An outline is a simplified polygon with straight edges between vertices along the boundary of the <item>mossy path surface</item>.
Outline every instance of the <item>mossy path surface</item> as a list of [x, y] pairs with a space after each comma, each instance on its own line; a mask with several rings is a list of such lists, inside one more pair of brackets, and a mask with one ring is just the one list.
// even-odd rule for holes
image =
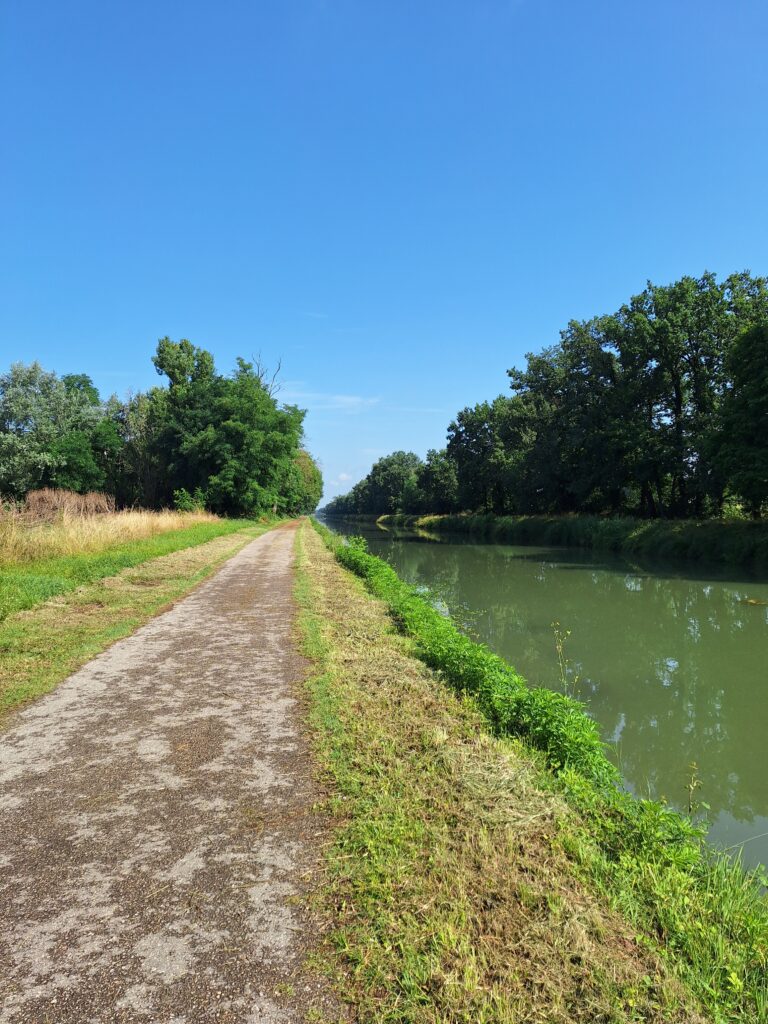
[[315, 809], [318, 798], [295, 692], [306, 670], [293, 641], [293, 524], [270, 531], [247, 545], [191, 595], [94, 659], [41, 699], [13, 715], [0, 738], [0, 798], [3, 826], [0, 838], [0, 1021], [4, 1024], [51, 1021], [61, 1024], [149, 1022], [250, 1024], [306, 1020], [314, 1013], [338, 1016], [323, 989], [304, 967], [306, 949], [315, 945], [316, 921], [303, 909], [318, 861], [324, 825]]

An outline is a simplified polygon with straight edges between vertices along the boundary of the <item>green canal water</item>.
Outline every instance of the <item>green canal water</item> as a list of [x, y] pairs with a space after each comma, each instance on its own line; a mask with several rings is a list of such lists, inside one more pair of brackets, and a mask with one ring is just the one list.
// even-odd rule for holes
[[694, 796], [711, 823], [710, 838], [717, 846], [742, 848], [745, 865], [768, 864], [768, 583], [742, 572], [680, 564], [638, 564], [619, 557], [583, 550], [484, 544], [459, 536], [430, 537], [407, 531], [391, 531], [336, 522], [327, 524], [343, 533], [363, 533], [372, 553], [386, 559], [407, 582], [429, 589], [465, 629], [511, 663], [532, 684], [563, 690], [552, 623], [571, 633], [565, 642], [568, 692], [586, 703], [631, 791], [666, 800], [677, 808], [686, 810], [693, 763], [700, 784]]

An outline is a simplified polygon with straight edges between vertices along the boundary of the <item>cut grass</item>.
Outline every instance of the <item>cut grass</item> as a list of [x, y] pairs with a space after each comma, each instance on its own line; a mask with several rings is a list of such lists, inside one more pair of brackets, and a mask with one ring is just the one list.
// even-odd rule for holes
[[[219, 519], [215, 517], [180, 516], [175, 513], [131, 513], [141, 521], [119, 520], [122, 514], [111, 517], [101, 517], [102, 525], [99, 529], [88, 519], [49, 527], [28, 527], [18, 535], [27, 540], [27, 547], [21, 546], [13, 559], [6, 557], [0, 563], [0, 620], [13, 613], [33, 607], [57, 595], [73, 590], [81, 585], [114, 575], [129, 567], [242, 530], [247, 525], [244, 521]], [[36, 544], [26, 535], [49, 529], [52, 538], [44, 544]], [[44, 558], [31, 558], [29, 554], [46, 549], [55, 553]], [[133, 529], [125, 529], [129, 521]]]
[[518, 742], [490, 737], [484, 719], [470, 704], [449, 693], [434, 674], [413, 657], [413, 643], [395, 633], [385, 606], [366, 594], [361, 584], [337, 565], [312, 529], [299, 530], [297, 595], [305, 653], [315, 661], [316, 673], [308, 682], [320, 760], [336, 791], [331, 803], [339, 825], [329, 856], [330, 881], [326, 896], [337, 923], [330, 958], [345, 996], [356, 1004], [361, 1021], [431, 1024], [603, 1022], [693, 1022], [705, 1020], [695, 999], [620, 915], [577, 874], [560, 838], [574, 817], [561, 796], [538, 785], [544, 774], [541, 763]]
[[[8, 616], [0, 625], [0, 718], [13, 709], [49, 691], [59, 682], [119, 638], [127, 635], [214, 572], [224, 561], [269, 528], [269, 524], [254, 524], [244, 529], [242, 522], [216, 523], [183, 531], [184, 536], [166, 534], [131, 549], [96, 557], [101, 560], [90, 564], [90, 572], [97, 568], [101, 577], [79, 586], [69, 578], [64, 593], [36, 607]], [[225, 535], [207, 539], [207, 529], [226, 525]], [[110, 566], [122, 568], [126, 561], [131, 567], [110, 576], [106, 571]], [[140, 566], [130, 561], [140, 552], [142, 556]]]

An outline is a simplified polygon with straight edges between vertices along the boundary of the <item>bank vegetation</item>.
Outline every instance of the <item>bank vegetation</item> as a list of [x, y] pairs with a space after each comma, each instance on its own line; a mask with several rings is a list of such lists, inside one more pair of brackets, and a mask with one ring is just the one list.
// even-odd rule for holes
[[[363, 581], [405, 641], [369, 637], [370, 617], [359, 594], [344, 610], [327, 608], [318, 594], [327, 583], [308, 584], [303, 598], [322, 671], [314, 682], [316, 711], [329, 767], [346, 794], [339, 811], [347, 815], [335, 869], [349, 887], [337, 943], [365, 999], [385, 999], [389, 1020], [584, 1021], [760, 1021], [768, 1019], [768, 908], [760, 872], [745, 872], [737, 860], [713, 853], [704, 840], [704, 828], [658, 802], [637, 799], [625, 791], [583, 706], [559, 693], [531, 688], [507, 663], [467, 637], [359, 541], [346, 542], [318, 527], [329, 554]], [[406, 671], [407, 655], [426, 666], [421, 674]]]
[[424, 532], [437, 539], [446, 534], [464, 534], [480, 542], [500, 542], [512, 544], [575, 547], [601, 550], [648, 558], [688, 559], [730, 565], [742, 565], [758, 568], [768, 566], [768, 522], [739, 519], [721, 520], [644, 520], [626, 517], [568, 516], [498, 516], [490, 514], [416, 515], [394, 514], [367, 518], [370, 524], [374, 519], [382, 527], [404, 527]]

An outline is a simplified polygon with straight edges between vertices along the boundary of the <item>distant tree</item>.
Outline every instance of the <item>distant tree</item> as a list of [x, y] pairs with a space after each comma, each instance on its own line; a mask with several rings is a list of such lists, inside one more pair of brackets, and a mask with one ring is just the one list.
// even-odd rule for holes
[[321, 498], [323, 489], [323, 480], [321, 471], [314, 459], [305, 449], [299, 449], [293, 460], [294, 477], [297, 481], [287, 500], [291, 514], [309, 514], [315, 510]]
[[445, 449], [440, 450], [430, 449], [427, 453], [425, 462], [420, 468], [417, 475], [417, 495], [418, 507], [415, 511], [446, 513], [455, 511], [458, 507], [458, 480], [456, 466], [453, 460], [449, 458]]
[[52, 486], [82, 493], [103, 490], [106, 480], [106, 474], [96, 461], [90, 437], [83, 430], [71, 430], [53, 442], [50, 451], [53, 461], [46, 474], [47, 478], [46, 482]]
[[153, 454], [162, 467], [162, 499], [169, 503], [175, 491], [201, 492], [211, 510], [228, 515], [249, 515], [272, 510], [291, 512], [302, 473], [296, 462], [302, 437], [304, 412], [293, 406], [279, 406], [274, 395], [274, 382], [262, 368], [239, 358], [234, 375], [225, 378], [216, 372], [212, 355], [184, 340], [177, 343], [163, 337], [153, 360], [159, 373], [167, 375], [169, 383], [166, 393], [154, 397], [156, 429], [152, 441]]
[[397, 451], [378, 460], [373, 466], [367, 478], [367, 501], [371, 512], [381, 514], [402, 511], [404, 496], [413, 492], [414, 479], [422, 464], [419, 456], [412, 452]]

